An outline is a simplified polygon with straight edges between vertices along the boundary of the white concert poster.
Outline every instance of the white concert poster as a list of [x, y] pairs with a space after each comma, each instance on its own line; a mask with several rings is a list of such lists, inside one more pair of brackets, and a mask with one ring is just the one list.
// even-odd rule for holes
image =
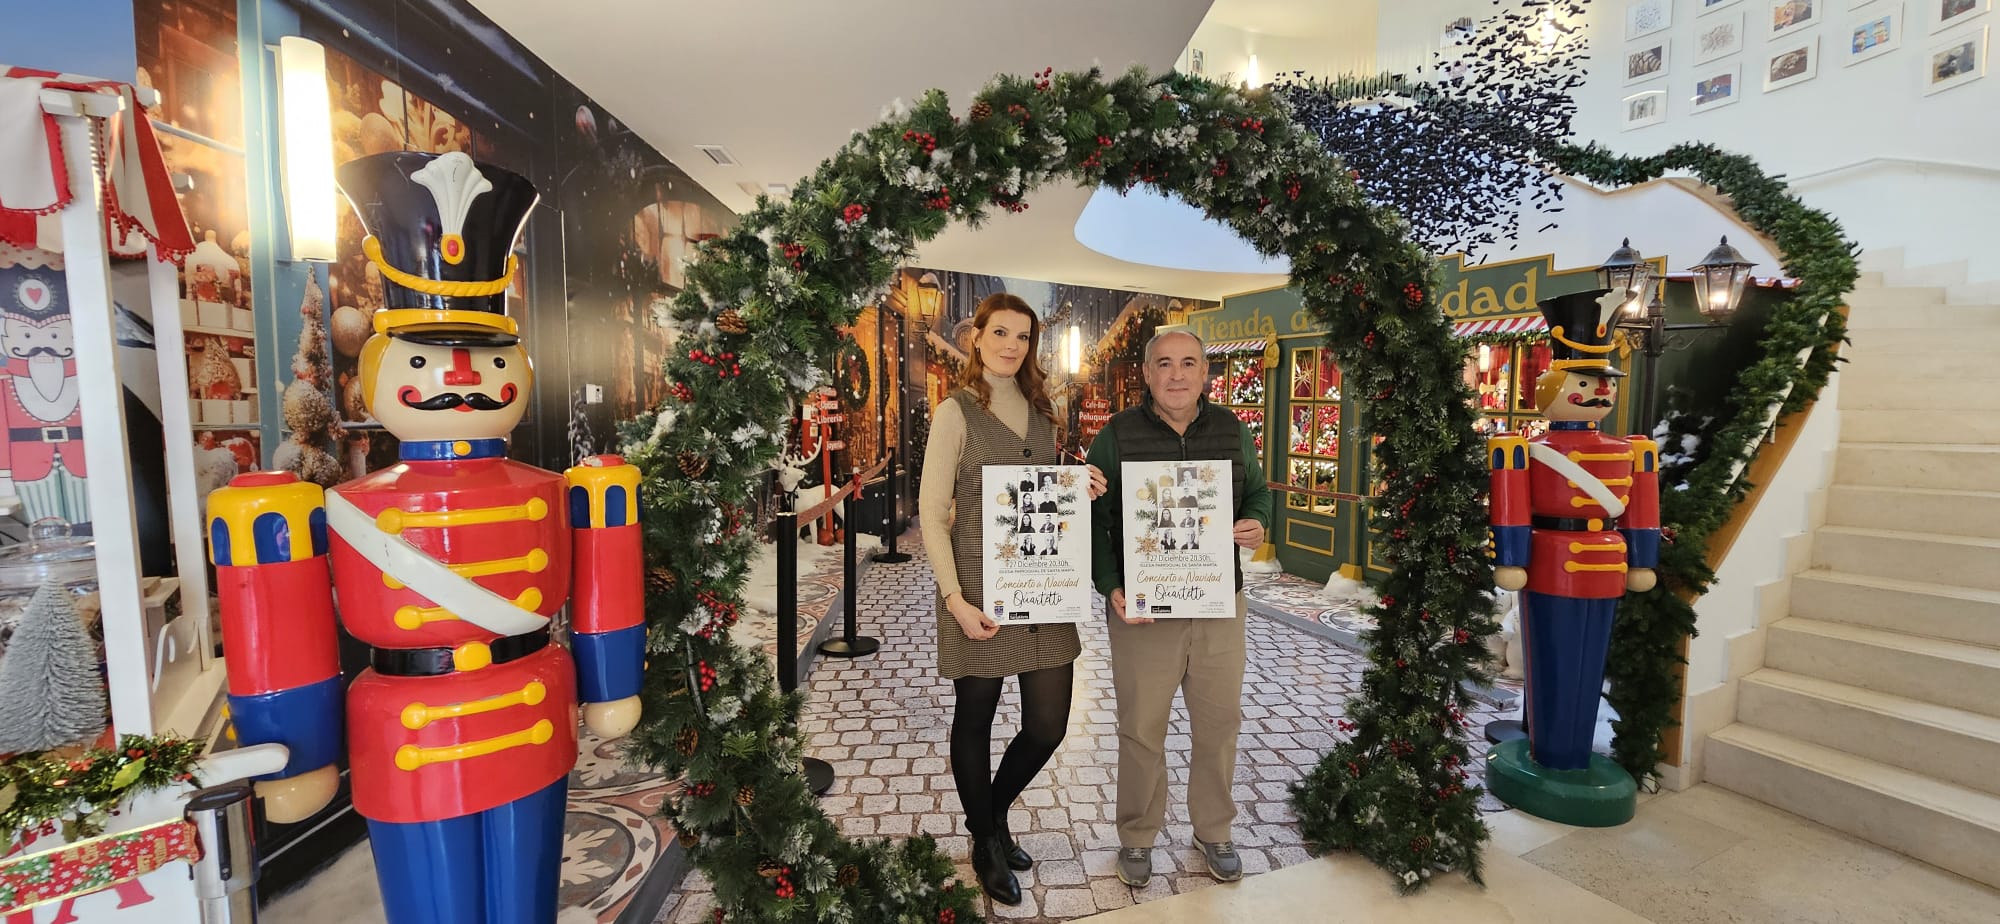
[[1231, 618], [1236, 617], [1231, 470], [1227, 460], [1122, 462], [1124, 573], [1127, 614], [1152, 618]]
[[1092, 610], [1090, 507], [1087, 495], [1088, 469], [1082, 466], [989, 465], [981, 467], [987, 493], [981, 504], [987, 553], [983, 556], [983, 586], [987, 613], [1000, 625], [1084, 622]]

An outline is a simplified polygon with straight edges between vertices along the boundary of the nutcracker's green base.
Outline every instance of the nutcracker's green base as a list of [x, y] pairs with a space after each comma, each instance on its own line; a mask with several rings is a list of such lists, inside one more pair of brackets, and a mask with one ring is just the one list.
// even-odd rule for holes
[[1527, 739], [1517, 739], [1498, 744], [1489, 754], [1486, 786], [1500, 801], [1534, 816], [1569, 825], [1585, 827], [1613, 827], [1633, 819], [1636, 809], [1637, 784], [1619, 765], [1604, 756], [1592, 753], [1587, 769], [1566, 771], [1546, 768], [1532, 761]]

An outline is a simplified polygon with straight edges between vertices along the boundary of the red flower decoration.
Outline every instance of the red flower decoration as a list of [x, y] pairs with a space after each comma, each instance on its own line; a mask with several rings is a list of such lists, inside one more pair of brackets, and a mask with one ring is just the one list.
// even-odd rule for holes
[[865, 206], [858, 204], [850, 204], [844, 207], [842, 214], [845, 221], [851, 224], [861, 221], [867, 215], [868, 210]]

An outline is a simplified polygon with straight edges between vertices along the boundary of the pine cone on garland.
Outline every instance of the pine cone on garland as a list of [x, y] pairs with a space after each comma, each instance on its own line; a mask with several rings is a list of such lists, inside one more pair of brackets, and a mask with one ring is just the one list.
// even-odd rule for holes
[[692, 833], [684, 831], [678, 835], [678, 841], [681, 847], [685, 849], [691, 849], [699, 843], [699, 837]]
[[671, 570], [660, 567], [647, 569], [647, 584], [649, 589], [656, 593], [664, 595], [673, 591], [677, 583], [677, 578]]
[[677, 733], [674, 740], [676, 750], [684, 756], [691, 756], [699, 745], [699, 732], [695, 729], [689, 726]]
[[748, 326], [736, 309], [732, 308], [725, 310], [719, 314], [716, 320], [716, 327], [726, 334], [735, 335], [747, 334]]
[[858, 883], [860, 876], [860, 872], [857, 866], [850, 864], [840, 868], [837, 878], [838, 885], [843, 888], [852, 887]]
[[746, 785], [738, 789], [735, 798], [736, 803], [740, 806], [744, 807], [748, 807], [755, 801], [756, 791], [754, 787]]
[[783, 866], [775, 861], [771, 860], [766, 860], [759, 863], [758, 868], [758, 876], [768, 879], [777, 877], [783, 870]]
[[993, 113], [993, 107], [989, 102], [981, 100], [975, 102], [970, 109], [969, 116], [972, 121], [981, 121], [990, 117]]
[[690, 478], [700, 478], [707, 470], [710, 464], [706, 458], [690, 450], [682, 450], [677, 457], [678, 465], [683, 474]]

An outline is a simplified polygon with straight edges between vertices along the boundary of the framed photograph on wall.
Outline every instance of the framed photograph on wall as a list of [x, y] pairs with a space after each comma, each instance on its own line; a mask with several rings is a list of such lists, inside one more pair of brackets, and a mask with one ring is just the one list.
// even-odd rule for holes
[[1697, 16], [1705, 16], [1740, 3], [1743, 0], [1697, 0]]
[[1817, 75], [1819, 60], [1819, 40], [1817, 35], [1798, 40], [1774, 44], [1767, 59], [1763, 92], [1770, 93], [1812, 79]]
[[1651, 90], [1629, 96], [1624, 99], [1624, 116], [1621, 130], [1627, 131], [1663, 122], [1666, 114], [1666, 90]]
[[1829, 0], [1770, 0], [1770, 36], [1776, 37], [1819, 24], [1824, 17], [1823, 7]]
[[1695, 25], [1694, 52], [1695, 63], [1703, 63], [1734, 54], [1742, 50], [1744, 42], [1744, 16], [1738, 13], [1703, 20]]
[[1843, 57], [1843, 67], [1874, 58], [1900, 47], [1905, 27], [1902, 4], [1891, 4], [1871, 10], [1850, 26], [1848, 46]]
[[1936, 33], [1968, 21], [1989, 11], [1992, 6], [1992, 0], [1927, 0], [1938, 11], [1930, 32]]
[[1987, 66], [1989, 28], [1979, 29], [1961, 33], [1933, 46], [1926, 56], [1926, 95], [1954, 88], [1984, 76]]
[[1697, 72], [1692, 101], [1692, 111], [1698, 114], [1738, 102], [1742, 92], [1741, 63]]
[[1629, 0], [1626, 9], [1626, 40], [1633, 40], [1668, 29], [1672, 24], [1672, 0]]
[[1626, 75], [1623, 81], [1625, 85], [1635, 84], [1663, 77], [1668, 73], [1670, 58], [1670, 41], [1663, 38], [1656, 43], [1651, 43], [1626, 50]]

